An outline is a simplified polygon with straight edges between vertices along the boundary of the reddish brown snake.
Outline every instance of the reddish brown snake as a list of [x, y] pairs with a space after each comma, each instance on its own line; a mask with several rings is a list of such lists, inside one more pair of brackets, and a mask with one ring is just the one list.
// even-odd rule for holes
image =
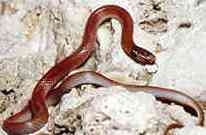
[[[65, 89], [70, 89], [79, 85], [87, 83], [106, 87], [114, 85], [120, 85], [126, 88], [131, 91], [142, 91], [146, 92], [151, 93], [156, 97], [163, 100], [167, 100], [177, 102], [183, 105], [189, 106], [195, 110], [197, 114], [198, 118], [197, 125], [203, 125], [204, 119], [202, 110], [198, 104], [193, 99], [186, 95], [180, 92], [173, 90], [164, 88], [147, 86], [139, 86], [122, 84], [109, 79], [95, 72], [87, 71], [74, 74], [65, 78], [70, 72], [78, 68], [85, 63], [85, 62], [91, 55], [95, 51], [96, 47], [95, 48], [96, 41], [97, 29], [102, 22], [109, 18], [115, 18], [121, 23], [122, 27], [122, 48], [127, 55], [132, 59], [138, 63], [144, 65], [149, 64], [151, 65], [155, 63], [155, 56], [146, 50], [135, 45], [132, 38], [133, 34], [133, 22], [131, 17], [127, 11], [120, 7], [112, 5], [108, 5], [99, 8], [92, 13], [89, 18], [87, 22], [83, 38], [83, 41], [81, 45], [75, 52], [53, 67], [43, 76], [37, 84], [32, 93], [32, 97], [27, 106], [25, 106], [23, 110], [10, 117], [4, 121], [3, 125], [3, 129], [10, 135], [20, 135], [32, 133], [38, 130], [44, 126], [47, 122], [49, 116], [48, 112], [47, 105], [57, 103], [62, 95], [65, 93]], [[64, 79], [64, 80], [56, 89], [55, 87], [59, 82]], [[173, 125], [169, 127], [178, 127], [182, 125]]]

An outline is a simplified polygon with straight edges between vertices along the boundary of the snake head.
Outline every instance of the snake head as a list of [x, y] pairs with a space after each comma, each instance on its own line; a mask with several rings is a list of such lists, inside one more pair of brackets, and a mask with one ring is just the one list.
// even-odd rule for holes
[[135, 47], [134, 45], [130, 53], [132, 59], [138, 63], [142, 65], [151, 65], [155, 64], [156, 58], [153, 54], [145, 49], [142, 48], [135, 45]]

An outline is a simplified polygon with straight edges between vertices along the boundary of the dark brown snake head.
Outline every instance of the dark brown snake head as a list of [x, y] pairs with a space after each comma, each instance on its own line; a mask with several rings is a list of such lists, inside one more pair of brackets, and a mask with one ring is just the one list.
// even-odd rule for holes
[[156, 58], [153, 54], [145, 49], [139, 47], [135, 45], [135, 47], [134, 45], [130, 53], [130, 54], [133, 60], [140, 64], [145, 65], [151, 65], [155, 64]]

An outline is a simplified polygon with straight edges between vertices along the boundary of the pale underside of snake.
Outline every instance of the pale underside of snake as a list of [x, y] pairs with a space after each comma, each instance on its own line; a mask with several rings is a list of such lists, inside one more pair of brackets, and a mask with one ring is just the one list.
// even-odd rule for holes
[[[155, 63], [155, 56], [148, 51], [140, 47], [136, 46], [133, 40], [133, 21], [131, 17], [128, 12], [124, 9], [118, 6], [112, 5], [106, 5], [95, 10], [90, 16], [87, 22], [81, 46], [73, 53], [50, 69], [39, 81], [33, 91], [32, 97], [26, 106], [19, 112], [5, 120], [3, 124], [3, 129], [10, 135], [22, 135], [32, 133], [40, 129], [47, 123], [49, 115], [47, 106], [51, 104], [56, 104], [60, 99], [63, 94], [70, 91], [74, 87], [78, 86], [82, 84], [93, 84], [97, 86], [107, 87], [117, 85], [123, 86], [128, 90], [133, 92], [142, 91], [153, 94], [156, 98], [165, 101], [175, 102], [184, 106], [188, 106], [196, 112], [197, 116], [197, 125], [203, 126], [204, 120], [203, 111], [197, 102], [187, 95], [177, 91], [171, 89], [156, 87], [148, 86], [130, 85], [124, 84], [111, 80], [100, 74], [91, 71], [87, 71], [78, 73], [71, 75], [67, 75], [72, 71], [78, 68], [84, 64], [96, 49], [96, 42], [97, 30], [100, 24], [102, 24], [106, 19], [111, 18], [117, 19], [121, 23], [122, 29], [122, 33], [121, 42], [122, 48], [127, 55], [133, 60], [138, 63], [144, 65], [148, 64], [151, 65]], [[176, 124], [169, 125], [164, 133], [166, 135], [171, 128], [181, 127], [184, 126], [180, 123], [174, 123]]]

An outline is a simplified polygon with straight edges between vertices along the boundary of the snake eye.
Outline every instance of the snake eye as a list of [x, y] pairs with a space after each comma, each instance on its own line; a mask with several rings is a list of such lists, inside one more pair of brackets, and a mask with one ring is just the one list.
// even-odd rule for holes
[[155, 64], [156, 57], [150, 52], [145, 49], [141, 48], [137, 46], [134, 46], [132, 50], [131, 51], [131, 56], [133, 60], [140, 64], [145, 65], [151, 65]]

